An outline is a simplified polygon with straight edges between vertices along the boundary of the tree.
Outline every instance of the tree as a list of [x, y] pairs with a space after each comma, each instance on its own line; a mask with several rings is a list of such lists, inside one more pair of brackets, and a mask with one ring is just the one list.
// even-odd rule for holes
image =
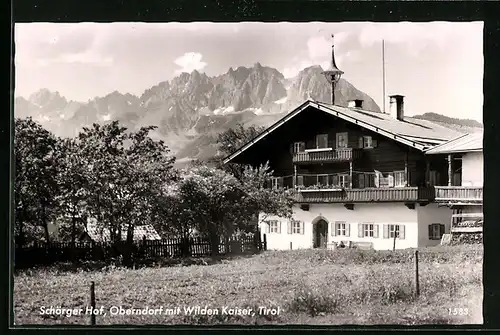
[[232, 174], [239, 179], [241, 178], [245, 169], [244, 165], [234, 163], [222, 164], [223, 159], [233, 153], [238, 149], [264, 131], [265, 127], [250, 126], [246, 129], [243, 124], [239, 123], [233, 128], [228, 129], [219, 135], [217, 141], [219, 145], [220, 155], [211, 160], [219, 164], [216, 166]]
[[[84, 226], [88, 216], [88, 198], [91, 193], [88, 181], [88, 167], [82, 162], [83, 154], [82, 149], [78, 140], [74, 138], [60, 140], [57, 145], [56, 156], [58, 163], [57, 184], [58, 182], [58, 192], [55, 196], [60, 214], [58, 218], [58, 227], [60, 237], [65, 241], [68, 237], [74, 246], [78, 234], [84, 231]], [[69, 226], [66, 224], [69, 218]]]
[[217, 255], [219, 243], [221, 238], [227, 239], [237, 231], [246, 229], [250, 223], [250, 218], [261, 212], [269, 214], [290, 217], [292, 213], [291, 209], [293, 202], [286, 191], [269, 189], [264, 187], [265, 182], [271, 175], [267, 165], [254, 169], [250, 167], [245, 168], [241, 181], [227, 172], [220, 169], [202, 166], [183, 171], [180, 181], [175, 188], [171, 190], [172, 198], [176, 199], [180, 205], [176, 208], [182, 208], [182, 216], [186, 222], [193, 224], [202, 235], [210, 240], [213, 255]]
[[[42, 226], [44, 241], [49, 242], [48, 222], [55, 216], [56, 206], [54, 196], [57, 192], [56, 174], [57, 170], [57, 161], [55, 157], [56, 147], [58, 139], [31, 118], [15, 119], [15, 135], [14, 139], [15, 161], [15, 184], [14, 188], [15, 198], [15, 233], [18, 244], [24, 245], [27, 237], [37, 239], [36, 228]], [[29, 236], [29, 231], [33, 232], [33, 236]]]
[[122, 245], [122, 233], [126, 232], [125, 256], [129, 258], [133, 240], [134, 229], [138, 224], [151, 223], [159, 217], [155, 213], [159, 201], [164, 195], [164, 187], [175, 180], [176, 175], [173, 169], [174, 157], [169, 156], [169, 151], [163, 141], [155, 141], [147, 135], [156, 127], [144, 127], [135, 132], [129, 132], [116, 121], [102, 126], [94, 124], [92, 128], [84, 128], [79, 135], [84, 160], [83, 164], [88, 170], [88, 184], [91, 191], [88, 198], [90, 212], [104, 229], [109, 229], [111, 241], [118, 245]]

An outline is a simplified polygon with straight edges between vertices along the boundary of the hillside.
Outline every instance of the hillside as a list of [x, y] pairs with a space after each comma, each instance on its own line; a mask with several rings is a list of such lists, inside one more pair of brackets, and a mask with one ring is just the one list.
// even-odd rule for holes
[[[197, 71], [181, 74], [170, 81], [162, 82], [144, 91], [140, 97], [115, 91], [103, 97], [96, 97], [86, 102], [69, 101], [58, 93], [43, 89], [26, 98], [20, 97], [15, 98], [15, 117], [31, 116], [45, 127], [58, 135], [63, 137], [76, 135], [81, 128], [92, 124], [118, 120], [127, 127], [133, 129], [148, 125], [155, 125], [159, 128], [151, 135], [158, 139], [163, 139], [181, 161], [195, 158], [204, 159], [213, 156], [217, 151], [216, 139], [218, 134], [238, 124], [268, 126], [309, 98], [320, 101], [330, 102], [331, 90], [324, 77], [320, 66], [313, 66], [303, 69], [294, 79], [287, 79], [277, 70], [257, 63], [250, 67], [230, 68], [226, 73], [213, 77]], [[345, 79], [341, 79], [336, 88], [336, 97], [338, 105], [347, 106], [348, 100], [359, 99], [364, 100], [364, 109], [380, 112], [380, 109], [372, 98], [357, 89]], [[447, 118], [437, 114], [425, 114], [418, 117], [453, 125], [460, 124], [476, 126], [469, 120], [460, 120]]]

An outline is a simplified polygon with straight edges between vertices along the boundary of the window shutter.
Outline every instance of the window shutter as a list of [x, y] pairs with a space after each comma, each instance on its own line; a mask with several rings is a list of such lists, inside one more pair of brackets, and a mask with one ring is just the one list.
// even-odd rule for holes
[[300, 146], [299, 144], [300, 148], [300, 150], [298, 151], [303, 152], [305, 151], [305, 143], [304, 142], [300, 142]]
[[300, 228], [301, 234], [303, 234], [305, 233], [305, 225], [304, 221], [301, 221], [300, 224], [301, 230]]
[[389, 238], [389, 225], [385, 224], [383, 226], [383, 238], [385, 239]]
[[294, 220], [293, 222], [293, 219], [289, 220], [288, 221], [288, 227], [287, 225], [288, 234], [292, 234], [293, 224]]
[[359, 148], [363, 148], [363, 137], [361, 137], [363, 136], [359, 137], [358, 142], [358, 144]]
[[279, 188], [283, 188], [283, 177], [279, 177], [278, 180], [278, 186]]
[[405, 225], [399, 225], [399, 238], [401, 239], [405, 239]]
[[301, 176], [297, 176], [297, 184], [298, 186], [302, 186], [304, 185], [303, 178], [305, 177]]
[[428, 237], [429, 239], [433, 239], [432, 233], [433, 225], [431, 224], [432, 225], [428, 225]]
[[440, 224], [440, 236], [442, 236], [445, 232], [445, 226], [444, 224]]
[[388, 173], [387, 178], [388, 182], [388, 186], [390, 187], [394, 187], [395, 183], [394, 182], [394, 173], [390, 172], [392, 173]]
[[358, 237], [363, 237], [363, 224], [359, 223], [358, 226]]
[[375, 148], [377, 147], [377, 140], [372, 138], [372, 147]]
[[270, 223], [267, 221], [264, 222], [265, 225], [264, 230], [265, 228], [265, 233], [268, 233], [269, 235], [270, 231]]
[[277, 221], [278, 227], [278, 234], [281, 234], [281, 230], [282, 222], [281, 221]]
[[339, 180], [338, 175], [333, 175], [333, 184], [334, 186], [338, 186], [339, 184]]
[[336, 236], [336, 224], [335, 222], [331, 222], [331, 236]]
[[350, 223], [346, 223], [346, 237], [349, 237], [350, 235]]
[[378, 238], [379, 236], [379, 226], [378, 224], [374, 224], [374, 238]]
[[364, 188], [365, 186], [365, 175], [364, 173], [360, 173], [359, 175], [358, 173], [358, 187], [360, 188]]

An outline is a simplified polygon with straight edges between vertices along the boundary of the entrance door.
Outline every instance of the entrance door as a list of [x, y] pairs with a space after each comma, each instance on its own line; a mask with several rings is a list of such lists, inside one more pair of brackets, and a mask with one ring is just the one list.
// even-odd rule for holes
[[326, 248], [327, 244], [328, 229], [328, 225], [326, 221], [324, 220], [320, 220], [315, 224], [314, 243], [313, 247], [316, 248]]

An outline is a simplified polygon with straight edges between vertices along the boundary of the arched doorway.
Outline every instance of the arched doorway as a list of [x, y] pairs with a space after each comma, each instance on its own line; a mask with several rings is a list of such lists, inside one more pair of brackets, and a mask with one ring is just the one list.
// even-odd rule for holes
[[326, 248], [327, 246], [328, 232], [328, 223], [325, 219], [321, 218], [320, 219], [313, 223], [313, 248]]

